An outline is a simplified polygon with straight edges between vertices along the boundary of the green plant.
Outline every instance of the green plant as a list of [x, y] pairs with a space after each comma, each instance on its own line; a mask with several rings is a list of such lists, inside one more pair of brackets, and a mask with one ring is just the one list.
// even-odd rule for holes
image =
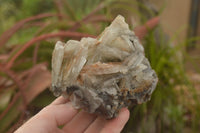
[[[51, 83], [50, 65], [52, 51], [57, 40], [66, 41], [70, 39], [80, 39], [81, 37], [88, 36], [94, 37], [100, 33], [110, 22], [116, 14], [123, 14], [132, 28], [135, 27], [135, 32], [141, 39], [145, 34], [137, 34], [140, 29], [140, 31], [147, 32], [146, 26], [136, 27], [140, 24], [136, 23], [132, 24], [130, 20], [134, 17], [138, 22], [142, 19], [142, 24], [148, 20], [146, 16], [153, 16], [157, 15], [147, 7], [137, 1], [123, 0], [85, 0], [84, 2], [80, 0], [45, 0], [45, 2], [26, 0], [9, 0], [1, 2], [0, 8], [0, 35], [0, 87], [0, 132], [12, 131], [27, 118], [35, 114], [43, 107], [51, 102], [55, 98], [48, 89]], [[166, 38], [163, 32], [157, 28], [149, 31], [143, 42], [145, 49], [146, 55], [149, 59], [159, 78], [159, 83], [157, 88], [153, 94], [150, 102], [131, 108], [131, 117], [123, 132], [182, 132], [186, 127], [198, 132], [199, 128], [199, 120], [200, 116], [198, 103], [199, 99], [194, 88], [188, 80], [184, 67], [183, 61], [178, 54], [183, 52], [185, 56], [190, 57], [183, 50], [185, 46], [191, 40], [187, 40], [174, 46]], [[186, 90], [190, 95], [190, 99], [194, 104], [187, 104]], [[189, 115], [192, 119], [188, 120], [184, 118]], [[41, 82], [44, 78], [46, 82]], [[141, 7], [144, 12], [141, 12]], [[147, 15], [146, 12], [151, 12]]]

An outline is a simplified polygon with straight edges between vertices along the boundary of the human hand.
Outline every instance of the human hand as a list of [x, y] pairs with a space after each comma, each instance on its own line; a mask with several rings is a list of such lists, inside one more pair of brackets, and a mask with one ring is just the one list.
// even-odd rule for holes
[[[121, 131], [128, 120], [129, 118], [129, 111], [125, 108], [124, 108], [119, 112], [119, 116], [118, 117], [111, 120], [106, 120], [101, 117], [81, 111], [79, 111], [73, 108], [70, 102], [65, 99], [61, 97], [57, 98], [53, 103], [46, 107], [42, 110], [36, 115], [28, 121], [15, 132], [16, 133], [65, 133], [63, 132], [72, 133], [79, 133], [83, 132], [88, 133], [117, 133]], [[159, 22], [159, 17], [155, 17], [150, 20], [145, 24], [143, 26], [137, 27], [134, 29], [135, 33], [139, 38], [140, 40], [147, 34], [148, 30], [154, 28]], [[63, 126], [63, 128], [58, 128], [59, 126]]]
[[[120, 110], [118, 117], [115, 118], [110, 120], [106, 120], [103, 118], [99, 116], [82, 111], [77, 111], [79, 110], [74, 109], [69, 101], [62, 97], [59, 97], [52, 103], [43, 109], [18, 129], [15, 133], [83, 133], [81, 132], [88, 133], [119, 133], [123, 128], [129, 118], [129, 113], [128, 109], [124, 108]], [[61, 127], [62, 125], [62, 128], [58, 128]]]

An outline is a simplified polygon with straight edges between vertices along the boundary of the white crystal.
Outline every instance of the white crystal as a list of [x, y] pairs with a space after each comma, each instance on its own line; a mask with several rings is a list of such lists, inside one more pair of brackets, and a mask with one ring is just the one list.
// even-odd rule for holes
[[144, 55], [144, 49], [138, 40], [133, 31], [130, 30], [123, 17], [119, 15], [111, 24], [110, 26], [106, 28], [100, 36], [96, 38], [82, 38], [80, 41], [70, 40], [67, 43], [57, 42], [53, 53], [52, 62], [52, 90], [56, 96], [63, 95], [70, 98], [75, 108], [80, 108], [91, 113], [95, 113], [100, 114], [109, 119], [115, 117], [120, 109], [127, 106], [140, 104], [149, 100], [151, 95], [155, 88], [158, 80], [156, 73], [152, 69], [147, 59]]

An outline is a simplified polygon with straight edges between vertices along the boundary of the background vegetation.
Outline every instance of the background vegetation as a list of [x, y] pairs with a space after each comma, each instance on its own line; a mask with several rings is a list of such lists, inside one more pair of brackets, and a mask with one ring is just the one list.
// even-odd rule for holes
[[[11, 132], [21, 125], [25, 121], [45, 106], [49, 104], [55, 98], [49, 90], [51, 83], [51, 66], [51, 55], [56, 41], [61, 40], [65, 42], [70, 39], [79, 39], [85, 36], [96, 37], [106, 27], [117, 14], [121, 14], [125, 17], [131, 28], [137, 32], [138, 29], [145, 32], [144, 27], [137, 27], [149, 21], [155, 21], [155, 17], [162, 13], [162, 10], [158, 11], [152, 8], [151, 4], [144, 1], [134, 0], [68, 0], [0, 0], [0, 92], [0, 132]], [[149, 59], [159, 78], [159, 82], [157, 88], [153, 94], [150, 102], [139, 105], [130, 109], [131, 111], [131, 116], [129, 121], [124, 129], [124, 133], [136, 132], [141, 133], [158, 133], [162, 132], [166, 133], [183, 132], [198, 132], [200, 125], [200, 114], [199, 93], [195, 83], [190, 81], [196, 77], [187, 74], [184, 66], [184, 62], [191, 58], [185, 50], [185, 45], [199, 38], [191, 38], [181, 41], [177, 44], [173, 44], [173, 39], [164, 34], [160, 25], [151, 30], [149, 29], [147, 34], [144, 38], [145, 33], [138, 34], [145, 48], [146, 55]]]

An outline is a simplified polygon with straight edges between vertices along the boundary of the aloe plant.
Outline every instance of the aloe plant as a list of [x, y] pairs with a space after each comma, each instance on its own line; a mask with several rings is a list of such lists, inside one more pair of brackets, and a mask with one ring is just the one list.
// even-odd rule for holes
[[[137, 33], [138, 27], [135, 27], [142, 24], [148, 20], [145, 13], [140, 11], [141, 7], [144, 11], [150, 12], [151, 17], [156, 15], [152, 12], [144, 5], [135, 0], [132, 1], [128, 0], [85, 0], [84, 2], [80, 0], [46, 0], [42, 3], [38, 0], [34, 1], [26, 0], [9, 0], [0, 2], [0, 48], [0, 113], [0, 132], [12, 131], [18, 127], [24, 120], [38, 112], [43, 107], [49, 104], [55, 98], [48, 89], [50, 85], [50, 67], [51, 55], [54, 45], [57, 40], [61, 40], [66, 41], [70, 39], [79, 39], [84, 36], [90, 36], [94, 37], [102, 31], [109, 23], [113, 19], [116, 14], [121, 14], [126, 16], [127, 20], [131, 26]], [[200, 117], [199, 108], [200, 110], [199, 98], [194, 87], [188, 79], [184, 66], [184, 58], [180, 58], [178, 54], [182, 53], [182, 57], [191, 58], [184, 49], [187, 43], [197, 38], [189, 39], [171, 46], [172, 41], [166, 39], [166, 35], [158, 28], [149, 30], [142, 42], [145, 48], [146, 55], [149, 59], [159, 78], [159, 85], [153, 94], [150, 102], [131, 108], [131, 117], [123, 132], [181, 132], [186, 128], [197, 132], [199, 129]], [[136, 23], [130, 23], [133, 18], [138, 21]], [[187, 103], [188, 96], [192, 102], [192, 104]], [[39, 79], [47, 79], [42, 84]], [[141, 29], [147, 29], [143, 26], [138, 28]], [[185, 95], [186, 91], [189, 96]], [[144, 35], [139, 35], [140, 38]], [[188, 117], [191, 119], [184, 119]], [[140, 8], [135, 8], [139, 6]]]

